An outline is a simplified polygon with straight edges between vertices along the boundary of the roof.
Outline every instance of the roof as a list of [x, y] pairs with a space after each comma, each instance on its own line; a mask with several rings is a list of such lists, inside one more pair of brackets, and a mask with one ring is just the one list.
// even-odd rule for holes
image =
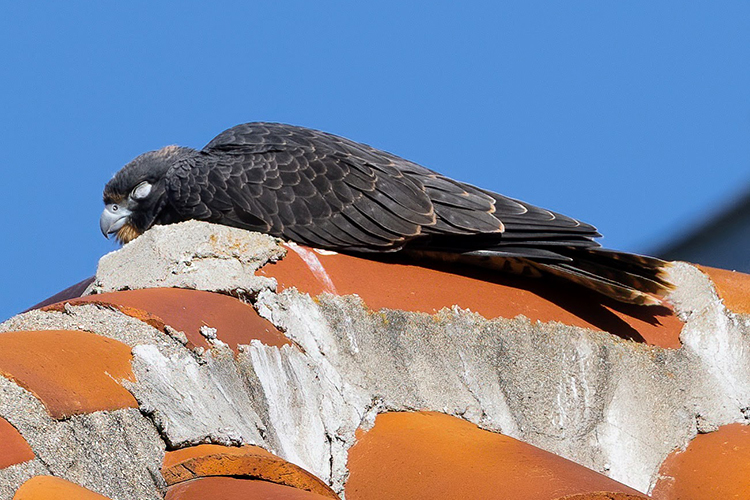
[[678, 285], [667, 308], [625, 306], [561, 283], [482, 275], [467, 269], [426, 267], [370, 260], [284, 244], [268, 236], [197, 222], [155, 228], [100, 261], [96, 279], [52, 303], [0, 323], [0, 499], [66, 498], [278, 498], [323, 499], [441, 498], [608, 499], [746, 498], [750, 493], [750, 275], [675, 262], [671, 276]]

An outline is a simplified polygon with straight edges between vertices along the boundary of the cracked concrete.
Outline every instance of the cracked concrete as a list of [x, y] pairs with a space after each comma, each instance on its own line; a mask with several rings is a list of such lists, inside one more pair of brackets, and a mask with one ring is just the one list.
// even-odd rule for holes
[[265, 263], [283, 258], [286, 251], [278, 239], [262, 234], [223, 226], [218, 232], [215, 226], [201, 221], [186, 221], [178, 224], [154, 227], [138, 238], [100, 259], [95, 281], [89, 288], [89, 293], [100, 293], [120, 290], [156, 287], [177, 287], [221, 292], [242, 296], [252, 296], [264, 289], [276, 288], [275, 280], [254, 275], [255, 271]]
[[133, 368], [137, 383], [122, 382], [136, 397], [143, 412], [153, 416], [155, 424], [171, 448], [176, 448], [207, 442], [228, 445], [252, 444], [261, 445], [265, 444], [261, 435], [266, 430], [256, 414], [244, 386], [243, 379], [234, 361], [233, 351], [226, 346], [216, 347], [204, 353], [199, 363], [192, 354], [186, 352], [165, 357], [155, 346], [140, 345], [133, 349]]
[[[356, 298], [321, 295], [316, 302], [289, 290], [281, 294], [261, 292], [256, 305], [259, 311], [299, 344], [318, 372], [317, 396], [329, 399], [316, 404], [319, 409], [334, 407], [336, 415], [349, 417], [349, 421], [314, 429], [329, 436], [320, 442], [342, 439], [344, 452], [353, 439], [348, 430], [361, 424], [370, 403], [377, 400], [383, 410], [424, 409], [440, 411], [462, 417], [488, 429], [500, 431], [591, 467], [642, 491], [648, 491], [665, 456], [674, 449], [684, 447], [699, 430], [745, 420], [750, 363], [747, 346], [750, 329], [746, 318], [725, 311], [707, 278], [693, 267], [679, 264], [673, 274], [681, 289], [674, 298], [680, 314], [687, 319], [682, 349], [672, 350], [632, 343], [607, 334], [554, 323], [532, 323], [524, 318], [488, 320], [460, 309], [444, 310], [434, 316], [398, 311], [368, 312]], [[273, 365], [253, 358], [256, 373], [276, 406], [275, 411], [293, 420], [300, 405], [276, 395], [281, 381], [289, 392], [295, 383], [307, 395], [317, 393], [290, 370], [292, 353], [281, 352]], [[332, 472], [331, 483], [339, 487], [339, 468], [329, 472], [323, 459], [309, 461], [298, 454], [295, 458], [323, 478]], [[311, 408], [307, 406], [294, 427], [309, 427]], [[323, 382], [336, 386], [330, 390], [320, 390]]]
[[[283, 250], [273, 238], [203, 223], [185, 223], [152, 231], [101, 260], [96, 281], [97, 292], [152, 286], [178, 286], [218, 291], [253, 298], [257, 310], [289, 336], [297, 346], [270, 347], [254, 341], [235, 355], [218, 341], [211, 350], [192, 352], [172, 337], [115, 310], [93, 305], [70, 307], [64, 312], [29, 312], [1, 324], [0, 330], [82, 328], [132, 345], [137, 383], [127, 385], [139, 402], [142, 413], [127, 410], [55, 423], [35, 415], [44, 425], [27, 424], [7, 406], [0, 406], [0, 415], [11, 414], [26, 438], [39, 444], [53, 427], [106, 429], [116, 412], [122, 428], [107, 437], [99, 456], [108, 457], [112, 447], [130, 439], [128, 454], [140, 446], [149, 452], [128, 460], [138, 471], [127, 481], [103, 492], [117, 500], [136, 490], [145, 499], [158, 490], [148, 472], [164, 448], [204, 442], [257, 444], [318, 475], [341, 493], [347, 478], [347, 453], [358, 428], [371, 426], [378, 411], [423, 409], [444, 412], [530, 443], [604, 473], [641, 491], [647, 491], [655, 480], [659, 465], [671, 450], [683, 447], [697, 434], [731, 422], [746, 422], [750, 412], [750, 317], [727, 313], [707, 277], [686, 263], [674, 266], [673, 277], [678, 286], [673, 298], [677, 311], [685, 321], [681, 349], [664, 349], [626, 341], [610, 334], [556, 323], [539, 323], [523, 318], [490, 320], [456, 307], [432, 315], [392, 310], [370, 311], [356, 296], [340, 297], [325, 294], [315, 299], [291, 289], [275, 294], [272, 280], [253, 276], [253, 270], [282, 256]], [[101, 474], [57, 466], [57, 470], [87, 487], [110, 476], [121, 478], [123, 473], [105, 468]], [[60, 448], [42, 453], [45, 465], [65, 463], [66, 457], [85, 452], [82, 445], [63, 452]], [[33, 415], [44, 409], [19, 387], [7, 397], [21, 399]], [[97, 436], [98, 429], [64, 434], [59, 443], [77, 436]], [[5, 477], [24, 477], [28, 470], [16, 465]]]

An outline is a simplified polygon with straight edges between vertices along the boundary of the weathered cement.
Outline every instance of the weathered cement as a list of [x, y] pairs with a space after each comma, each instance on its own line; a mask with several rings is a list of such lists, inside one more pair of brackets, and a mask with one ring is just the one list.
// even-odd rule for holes
[[[0, 377], [0, 415], [12, 422], [25, 438], [38, 458], [33, 461], [0, 470], [0, 500], [10, 500], [19, 486], [33, 475], [53, 475], [61, 477], [117, 500], [163, 498], [162, 492], [166, 487], [159, 472], [164, 453], [165, 445], [152, 420], [138, 411], [131, 409], [77, 416], [63, 421], [56, 421], [51, 418], [42, 404], [30, 393], [5, 378]], [[174, 356], [181, 352], [191, 354], [177, 338], [182, 332], [173, 332], [171, 337], [147, 324], [106, 306], [88, 304], [83, 306], [68, 307], [62, 312], [33, 311], [11, 318], [0, 325], [0, 331], [67, 329], [88, 331], [109, 337], [134, 347], [141, 344], [160, 351], [163, 356]]]
[[164, 453], [164, 445], [149, 419], [136, 410], [130, 409], [76, 416], [59, 422], [51, 418], [41, 403], [31, 394], [5, 378], [0, 377], [0, 414], [15, 426], [27, 441], [38, 458], [32, 462], [17, 465], [0, 471], [0, 500], [10, 500], [18, 487], [26, 480], [29, 473], [55, 475], [81, 485], [116, 500], [137, 499], [161, 499], [163, 484], [159, 472]]
[[[685, 324], [682, 349], [671, 350], [630, 342], [608, 334], [555, 323], [542, 324], [522, 318], [489, 320], [454, 307], [432, 315], [395, 311], [370, 312], [358, 298], [323, 295], [316, 300], [290, 289], [280, 294], [240, 273], [278, 255], [273, 239], [257, 257], [224, 249], [237, 230], [215, 226], [184, 224], [144, 235], [152, 239], [138, 246], [139, 239], [103, 259], [96, 279], [101, 291], [171, 284], [253, 295], [260, 313], [286, 332], [300, 346], [270, 347], [254, 342], [236, 357], [220, 342], [203, 354], [189, 351], [177, 341], [119, 312], [93, 306], [73, 307], [66, 313], [29, 313], [0, 325], [0, 329], [81, 328], [122, 340], [134, 346], [134, 370], [138, 381], [128, 386], [154, 424], [144, 439], [155, 440], [155, 428], [170, 447], [203, 441], [257, 444], [315, 473], [341, 492], [347, 477], [346, 458], [358, 426], [369, 427], [378, 411], [422, 408], [457, 415], [490, 430], [499, 431], [571, 459], [643, 491], [648, 490], [664, 457], [673, 449], [683, 447], [698, 432], [750, 418], [750, 317], [727, 313], [707, 277], [689, 265], [677, 264], [672, 275], [679, 287], [672, 298]], [[192, 240], [197, 246], [214, 240], [225, 242], [207, 252], [203, 246], [194, 254], [180, 242]], [[110, 493], [111, 498], [125, 498], [123, 491]]]
[[124, 314], [113, 308], [94, 304], [87, 304], [78, 306], [67, 306], [64, 312], [34, 310], [13, 317], [0, 324], [0, 332], [9, 331], [62, 330], [77, 330], [91, 332], [117, 340], [133, 347], [140, 345], [154, 345], [167, 355], [185, 351], [183, 346], [187, 341], [184, 333], [171, 329], [170, 335], [166, 335], [157, 329], [144, 322]]
[[265, 432], [265, 427], [255, 412], [238, 368], [234, 361], [234, 352], [224, 344], [205, 352], [199, 363], [191, 353], [185, 352], [166, 357], [154, 346], [140, 345], [133, 350], [134, 357], [133, 368], [138, 383], [124, 382], [138, 400], [142, 411], [153, 416], [156, 425], [169, 445], [174, 448], [206, 442], [228, 445], [252, 444], [265, 445], [261, 434]]
[[0, 470], [0, 500], [12, 500], [15, 493], [19, 486], [32, 477], [40, 475], [52, 475], [39, 458], [30, 461], [14, 465]]
[[286, 250], [279, 244], [279, 240], [266, 235], [223, 226], [219, 227], [200, 221], [189, 221], [167, 226], [156, 226], [118, 250], [104, 256], [100, 260], [95, 281], [89, 289], [89, 293], [100, 293], [125, 289], [135, 289], [155, 287], [171, 287], [218, 291], [243, 296], [252, 296], [262, 289], [275, 288], [276, 284], [274, 279], [256, 276], [253, 272], [267, 262], [277, 260], [285, 255]]
[[[726, 319], [724, 330], [714, 330], [714, 335], [733, 338], [714, 342], [739, 348], [733, 355], [733, 369], [718, 369], [727, 357], [700, 356], [690, 341], [683, 349], [669, 350], [628, 342], [607, 334], [554, 323], [532, 323], [524, 318], [487, 320], [475, 314], [447, 309], [434, 316], [396, 311], [368, 312], [355, 299], [321, 296], [317, 302], [289, 291], [280, 294], [262, 293], [258, 301], [259, 312], [280, 326], [301, 346], [321, 380], [333, 386], [330, 390], [318, 381], [313, 388], [288, 368], [297, 364], [293, 353], [281, 351], [281, 360], [260, 362], [262, 356], [271, 357], [267, 349], [252, 348], [254, 367], [268, 394], [277, 394], [279, 386], [318, 399], [322, 423], [328, 418], [323, 409], [334, 408], [329, 414], [349, 417], [348, 423], [326, 426], [324, 433], [309, 425], [311, 408], [288, 402], [285, 398], [273, 398], [276, 414], [286, 416], [286, 427], [313, 429], [321, 442], [342, 440], [351, 444], [350, 428], [356, 428], [369, 403], [388, 409], [418, 408], [441, 411], [462, 417], [488, 429], [497, 430], [576, 461], [646, 492], [662, 461], [671, 450], [684, 446], [698, 430], [745, 420], [742, 409], [748, 406], [748, 321], [720, 310], [713, 311]], [[678, 281], [692, 287], [705, 285], [706, 277], [687, 266], [676, 271]], [[324, 478], [328, 471], [322, 458], [313, 461], [298, 454], [297, 460]], [[693, 321], [703, 320], [705, 313], [682, 309], [689, 318], [686, 333], [702, 331]], [[703, 300], [721, 307], [712, 291], [707, 289]], [[333, 455], [335, 485], [341, 471], [335, 465], [346, 457]], [[297, 442], [296, 450], [282, 449], [289, 456], [310, 446]], [[712, 374], [717, 370], [726, 376], [722, 379]]]

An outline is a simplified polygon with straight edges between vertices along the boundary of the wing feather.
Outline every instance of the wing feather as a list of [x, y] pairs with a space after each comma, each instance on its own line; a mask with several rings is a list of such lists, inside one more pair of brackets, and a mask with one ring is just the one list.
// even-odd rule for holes
[[407, 244], [439, 247], [445, 251], [480, 252], [527, 255], [531, 246], [553, 252], [556, 247], [597, 246], [593, 239], [599, 235], [593, 227], [568, 217], [448, 178], [419, 165], [371, 147], [318, 131], [278, 124], [254, 123], [237, 126], [222, 133], [209, 143], [187, 168], [173, 169], [170, 194], [187, 217], [199, 212], [208, 219], [254, 229], [264, 229], [277, 236], [300, 239], [305, 243], [358, 251], [378, 251], [398, 249]]
[[515, 267], [507, 263], [524, 263], [524, 269], [557, 275], [625, 302], [648, 304], [656, 302], [672, 288], [664, 271], [666, 264], [659, 260], [598, 249], [596, 228], [573, 218], [445, 177], [417, 164], [369, 146], [318, 131], [280, 124], [252, 123], [235, 127], [219, 134], [204, 149], [175, 163], [168, 171], [165, 184], [170, 208], [159, 223], [195, 218], [260, 231], [312, 246], [354, 252], [385, 252], [405, 249], [422, 255], [453, 256], [481, 263], [493, 262], [496, 268]]

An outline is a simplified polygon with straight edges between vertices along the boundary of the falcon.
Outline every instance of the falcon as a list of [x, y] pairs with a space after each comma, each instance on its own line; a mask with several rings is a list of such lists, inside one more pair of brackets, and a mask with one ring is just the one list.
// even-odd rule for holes
[[223, 131], [201, 150], [175, 146], [145, 153], [125, 165], [105, 186], [103, 196], [105, 207], [99, 223], [104, 236], [114, 235], [121, 243], [128, 243], [153, 226], [195, 219], [261, 232], [311, 247], [367, 256], [398, 252], [406, 258], [425, 259], [466, 264], [534, 276], [552, 275], [564, 278], [622, 302], [644, 305], [659, 304], [673, 287], [667, 277], [668, 263], [655, 258], [603, 249], [595, 240], [600, 235], [593, 225], [452, 179], [396, 155], [322, 131], [278, 123], [246, 123]]

